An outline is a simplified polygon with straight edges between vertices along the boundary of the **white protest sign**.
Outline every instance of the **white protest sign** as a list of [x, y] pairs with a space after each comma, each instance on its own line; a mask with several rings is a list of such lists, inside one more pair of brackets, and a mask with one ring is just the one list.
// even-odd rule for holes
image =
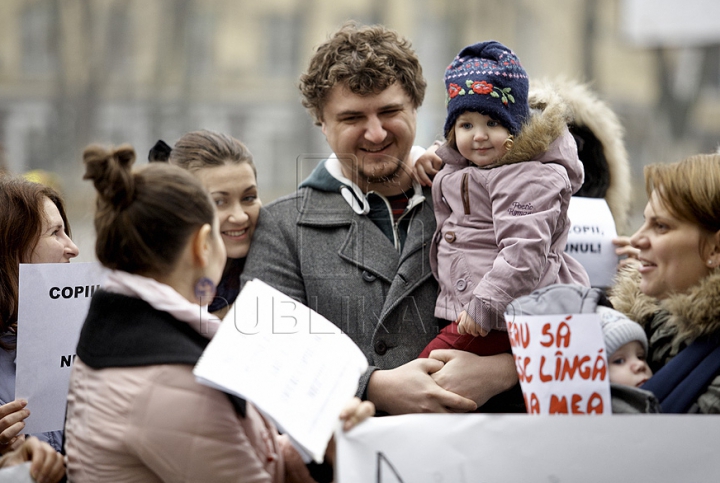
[[527, 410], [531, 414], [612, 414], [605, 345], [600, 324], [600, 316], [596, 314], [574, 314], [568, 315], [515, 316], [506, 315], [508, 333]]
[[577, 197], [571, 197], [568, 209], [568, 216], [571, 222], [571, 226], [568, 235], [565, 251], [580, 263], [588, 273], [592, 287], [609, 287], [615, 274], [618, 258], [614, 251], [615, 247], [612, 243], [612, 239], [617, 237], [614, 220], [605, 199]]
[[456, 483], [513, 482], [568, 482], [599, 483], [628, 481], [647, 482], [716, 482], [720, 473], [720, 460], [717, 456], [717, 435], [720, 431], [720, 418], [702, 415], [625, 415], [605, 418], [531, 417], [524, 415], [424, 414], [370, 418], [348, 432], [337, 431], [336, 482], [341, 483]]
[[309, 308], [258, 280], [252, 280], [245, 285], [235, 303], [201, 357], [193, 371], [199, 382], [248, 399], [290, 436], [303, 453], [321, 463], [327, 445], [337, 424], [341, 410], [357, 391], [359, 378], [368, 367], [367, 359], [353, 341], [331, 322]]
[[18, 330], [16, 366], [16, 386], [15, 397], [27, 399], [31, 416], [26, 419], [25, 434], [38, 433], [63, 429], [70, 373], [80, 332], [85, 319], [92, 295], [103, 279], [103, 268], [96, 262], [63, 264], [20, 264]]

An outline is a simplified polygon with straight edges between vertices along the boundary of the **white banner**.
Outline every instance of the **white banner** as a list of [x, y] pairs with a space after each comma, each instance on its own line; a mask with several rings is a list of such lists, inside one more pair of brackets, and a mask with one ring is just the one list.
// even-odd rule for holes
[[434, 414], [372, 418], [347, 433], [337, 432], [337, 466], [336, 481], [340, 483], [415, 483], [566, 482], [601, 483], [626, 481], [649, 482], [716, 482], [720, 473], [717, 436], [720, 432], [720, 417], [681, 415], [625, 415], [600, 418], [554, 417], [530, 417], [526, 415]]
[[571, 226], [565, 248], [565, 252], [582, 264], [588, 274], [592, 287], [610, 287], [618, 261], [612, 239], [617, 237], [614, 220], [605, 199], [572, 197], [568, 209], [568, 216], [571, 222]]
[[96, 262], [63, 264], [20, 264], [17, 355], [16, 360], [16, 388], [15, 397], [27, 399], [31, 415], [26, 420], [25, 433], [38, 433], [63, 429], [70, 372], [80, 332], [94, 291], [98, 289], [103, 277], [103, 268]]

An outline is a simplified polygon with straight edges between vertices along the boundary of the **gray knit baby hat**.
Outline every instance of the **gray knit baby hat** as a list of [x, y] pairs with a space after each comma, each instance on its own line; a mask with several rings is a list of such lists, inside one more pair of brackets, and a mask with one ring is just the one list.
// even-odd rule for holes
[[622, 346], [632, 341], [637, 340], [642, 344], [646, 354], [648, 350], [648, 342], [647, 337], [641, 325], [615, 310], [608, 307], [598, 306], [595, 311], [601, 316], [601, 324], [607, 353], [607, 357], [609, 357]]

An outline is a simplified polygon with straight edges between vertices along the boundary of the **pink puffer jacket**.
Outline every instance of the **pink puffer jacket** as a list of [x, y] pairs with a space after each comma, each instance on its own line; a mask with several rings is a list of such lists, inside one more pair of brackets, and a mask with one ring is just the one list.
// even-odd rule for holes
[[81, 483], [180, 482], [237, 482], [267, 483], [284, 481], [284, 465], [275, 428], [248, 402], [246, 418], [237, 415], [227, 395], [196, 382], [190, 365], [173, 364], [96, 369], [89, 368], [77, 357], [74, 362], [68, 401], [66, 436], [67, 470], [69, 481]]

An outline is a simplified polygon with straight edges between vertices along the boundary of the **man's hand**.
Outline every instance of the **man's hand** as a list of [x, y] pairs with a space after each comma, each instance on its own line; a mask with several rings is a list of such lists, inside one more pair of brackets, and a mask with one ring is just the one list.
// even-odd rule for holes
[[432, 351], [429, 356], [431, 360], [436, 360], [443, 363], [443, 367], [432, 374], [432, 378], [438, 385], [446, 390], [474, 401], [479, 408], [492, 397], [513, 387], [518, 381], [514, 360], [511, 354], [502, 354], [482, 357], [468, 352], [451, 349], [441, 349]]
[[416, 160], [412, 174], [414, 179], [424, 186], [432, 186], [432, 180], [439, 171], [442, 166], [442, 159], [435, 154], [439, 146], [438, 144], [433, 144], [427, 151]]
[[374, 403], [377, 409], [394, 415], [412, 413], [466, 412], [475, 410], [477, 406], [472, 400], [444, 389], [436, 383], [431, 375], [442, 369], [444, 364], [437, 359], [417, 359], [391, 370], [378, 370], [373, 373], [370, 378], [367, 391], [368, 399]]

